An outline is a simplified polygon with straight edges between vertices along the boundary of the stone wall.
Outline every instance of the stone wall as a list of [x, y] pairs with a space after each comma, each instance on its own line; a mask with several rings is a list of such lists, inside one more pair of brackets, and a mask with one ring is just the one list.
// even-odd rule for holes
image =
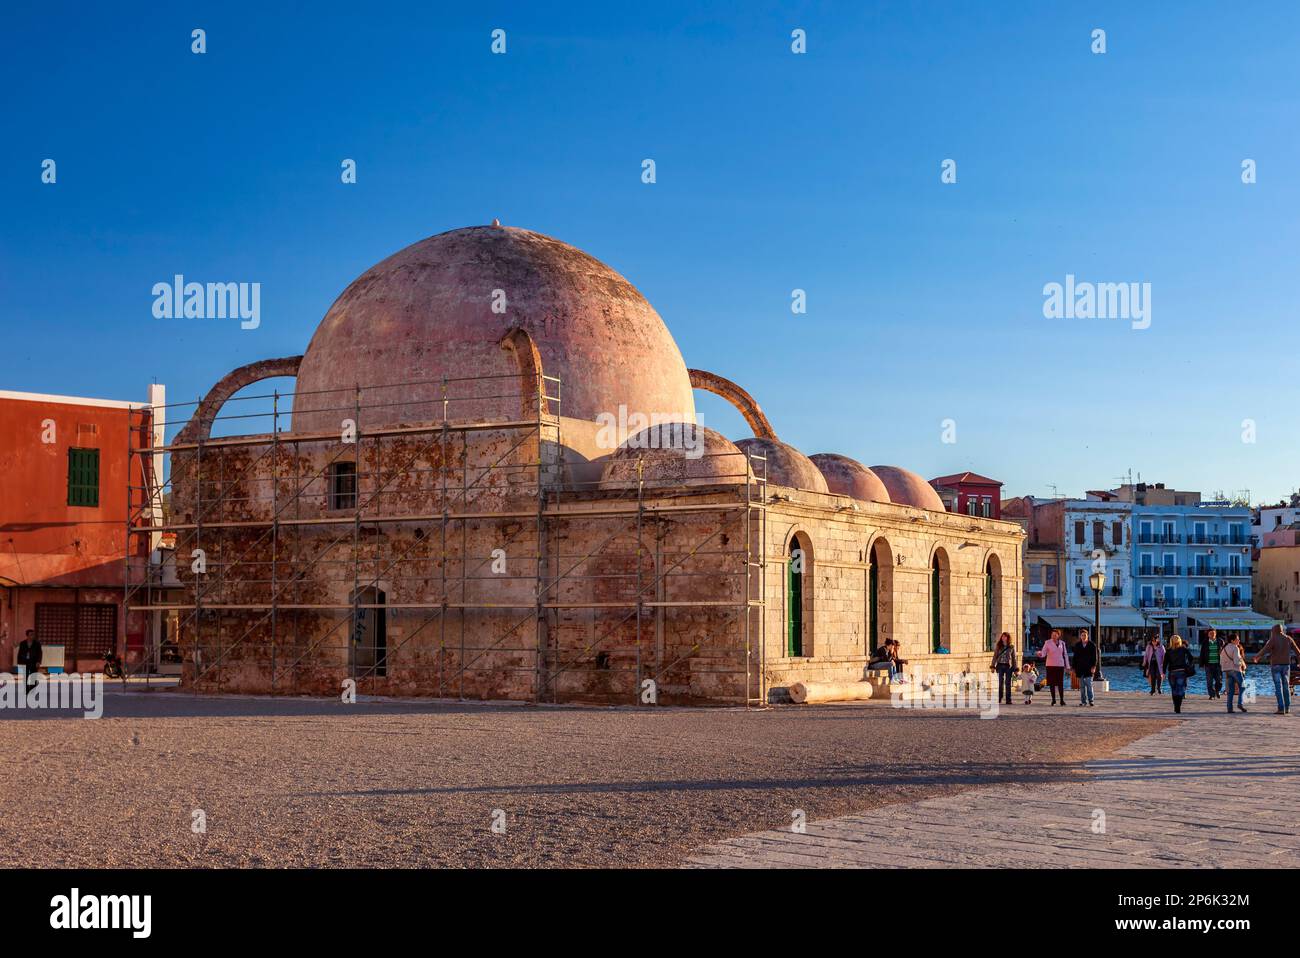
[[[252, 445], [212, 443], [173, 455], [173, 514], [178, 530], [177, 569], [190, 597], [201, 587], [203, 612], [180, 612], [186, 684], [212, 690], [336, 695], [349, 677], [367, 694], [646, 704], [648, 687], [656, 704], [735, 704], [782, 697], [785, 686], [802, 679], [860, 680], [869, 655], [868, 585], [872, 545], [885, 559], [879, 635], [899, 639], [912, 666], [945, 673], [984, 668], [984, 568], [991, 555], [1001, 568], [996, 629], [1019, 635], [1022, 530], [1010, 523], [772, 487], [766, 516], [750, 502], [759, 484], [673, 485], [642, 490], [598, 487], [588, 457], [562, 462], [555, 432], [533, 436], [484, 429], [445, 436], [435, 430], [345, 442], [294, 442], [291, 434]], [[801, 534], [809, 552], [805, 656], [785, 655], [786, 565], [793, 535]], [[386, 630], [385, 674], [358, 662], [352, 605], [380, 605], [375, 594], [355, 595], [357, 584], [382, 590]], [[945, 639], [952, 655], [929, 653], [929, 568], [937, 548], [946, 566]], [[356, 460], [360, 510], [332, 510], [324, 475], [330, 461]], [[204, 548], [209, 569], [199, 578], [190, 570], [193, 549]], [[538, 465], [548, 492], [539, 518]]]

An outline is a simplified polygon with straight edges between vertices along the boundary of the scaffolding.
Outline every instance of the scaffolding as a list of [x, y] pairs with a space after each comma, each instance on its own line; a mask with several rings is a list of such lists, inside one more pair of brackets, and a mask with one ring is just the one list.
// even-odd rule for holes
[[[143, 485], [129, 484], [124, 608], [168, 620], [167, 630], [151, 630], [134, 672], [147, 675], [160, 656], [156, 635], [172, 635], [186, 685], [200, 691], [337, 692], [342, 678], [371, 694], [525, 699], [537, 702], [600, 700], [642, 705], [711, 700], [765, 703], [766, 461], [757, 454], [621, 448], [609, 459], [590, 461], [565, 446], [563, 432], [590, 426], [562, 418], [560, 379], [538, 373], [535, 384], [521, 375], [453, 378], [315, 392], [236, 393], [214, 411], [196, 402], [133, 411], [139, 430], [164, 417], [169, 438], [131, 445], [131, 456], [168, 456], [171, 470], [131, 469]], [[130, 560], [142, 537], [147, 537], [152, 561]], [[170, 554], [178, 577], [163, 575]], [[337, 431], [315, 428], [328, 420], [340, 423]]]

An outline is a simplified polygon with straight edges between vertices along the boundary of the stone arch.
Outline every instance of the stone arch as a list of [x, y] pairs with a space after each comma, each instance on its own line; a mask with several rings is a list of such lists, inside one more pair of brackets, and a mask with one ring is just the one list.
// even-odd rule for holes
[[930, 555], [929, 613], [928, 620], [929, 627], [928, 646], [931, 654], [944, 647], [952, 652], [951, 638], [952, 630], [952, 564], [947, 551], [943, 546], [934, 546]]
[[540, 353], [530, 333], [522, 327], [516, 327], [507, 331], [499, 342], [500, 347], [511, 354], [516, 363], [519, 375], [520, 401], [520, 416], [526, 419], [537, 415], [544, 416], [549, 415], [547, 395]]
[[747, 391], [728, 379], [706, 371], [695, 369], [689, 369], [690, 384], [693, 388], [704, 390], [729, 401], [741, 414], [757, 439], [778, 440], [774, 430], [757, 402]]
[[[986, 555], [982, 566], [983, 574], [983, 605], [984, 645], [985, 651], [992, 651], [998, 637], [1002, 631], [1009, 631], [1003, 625], [1004, 613], [1003, 578], [1001, 557], [991, 549]], [[1012, 641], [1015, 645], [1015, 635], [1011, 633]]]
[[793, 658], [807, 658], [813, 655], [814, 634], [813, 621], [815, 604], [814, 575], [814, 552], [811, 539], [807, 532], [796, 527], [787, 538], [784, 551], [785, 584], [782, 607], [785, 614], [785, 656]]
[[174, 444], [202, 443], [209, 439], [212, 426], [220, 409], [231, 396], [252, 383], [271, 378], [296, 376], [303, 357], [295, 356], [264, 360], [242, 366], [230, 372], [211, 388], [201, 401], [187, 424], [176, 437]]
[[894, 638], [894, 577], [895, 555], [891, 545], [885, 536], [877, 535], [868, 542], [866, 554], [868, 564], [866, 598], [867, 637], [866, 652], [870, 654], [883, 647], [886, 640]]

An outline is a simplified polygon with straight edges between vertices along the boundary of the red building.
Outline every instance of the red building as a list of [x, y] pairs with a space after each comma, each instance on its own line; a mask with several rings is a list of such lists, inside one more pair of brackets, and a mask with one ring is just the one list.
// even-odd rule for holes
[[930, 485], [936, 489], [947, 511], [986, 518], [1001, 519], [1001, 482], [972, 472], [964, 472], [930, 480]]
[[[123, 591], [126, 580], [126, 526], [129, 515], [138, 520], [142, 511], [161, 506], [149, 492], [157, 489], [152, 477], [161, 471], [161, 455], [130, 453], [156, 444], [152, 436], [161, 434], [163, 386], [152, 386], [149, 404], [0, 391], [0, 654], [0, 671], [15, 671], [17, 647], [28, 629], [34, 629], [44, 648], [45, 667], [71, 672], [101, 670], [104, 652], [115, 651], [130, 664], [139, 654], [147, 625], [142, 612], [123, 616]], [[149, 538], [135, 535], [130, 561], [143, 565], [149, 561]]]

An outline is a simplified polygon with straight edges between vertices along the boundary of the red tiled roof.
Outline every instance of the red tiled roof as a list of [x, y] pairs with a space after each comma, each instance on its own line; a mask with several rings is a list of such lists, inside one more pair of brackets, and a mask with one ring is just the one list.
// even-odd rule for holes
[[940, 477], [929, 480], [930, 484], [936, 486], [952, 486], [964, 483], [1003, 486], [1002, 482], [968, 471], [963, 473]]

